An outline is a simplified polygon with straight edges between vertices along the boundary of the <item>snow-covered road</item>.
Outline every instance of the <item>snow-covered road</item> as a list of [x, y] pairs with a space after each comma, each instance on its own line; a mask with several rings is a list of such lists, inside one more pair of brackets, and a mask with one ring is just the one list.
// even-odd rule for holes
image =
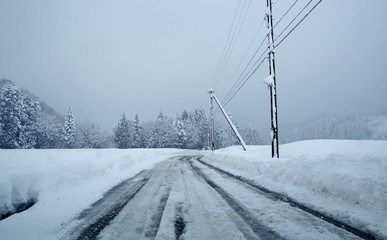
[[199, 162], [200, 156], [183, 156], [169, 159], [158, 164], [152, 169], [143, 171], [134, 177], [123, 182], [106, 193], [103, 198], [81, 213], [76, 219], [65, 226], [60, 235], [65, 239], [358, 239], [358, 237], [323, 220], [246, 184], [211, 168]]

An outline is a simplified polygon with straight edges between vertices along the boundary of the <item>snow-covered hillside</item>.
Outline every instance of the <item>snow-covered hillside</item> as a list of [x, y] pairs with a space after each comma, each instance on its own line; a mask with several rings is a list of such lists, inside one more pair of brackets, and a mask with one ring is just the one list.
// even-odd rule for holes
[[387, 141], [339, 140], [315, 140], [311, 141], [304, 141], [281, 145], [281, 159], [271, 159], [269, 146], [249, 146], [248, 151], [244, 152], [240, 147], [231, 147], [207, 154], [203, 160], [213, 165], [221, 168], [234, 174], [242, 176], [270, 189], [287, 195], [316, 209], [343, 220], [363, 229], [369, 229], [387, 238]]

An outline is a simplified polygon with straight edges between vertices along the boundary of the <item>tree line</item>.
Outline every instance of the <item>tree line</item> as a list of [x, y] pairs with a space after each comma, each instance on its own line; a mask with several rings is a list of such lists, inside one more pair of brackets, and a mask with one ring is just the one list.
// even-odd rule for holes
[[[189, 111], [184, 110], [175, 117], [171, 118], [160, 112], [155, 120], [142, 122], [138, 114], [128, 119], [124, 112], [117, 119], [117, 124], [111, 132], [103, 131], [93, 123], [79, 123], [74, 116], [72, 109], [69, 107], [64, 117], [45, 103], [24, 89], [18, 87], [12, 81], [1, 79], [0, 84], [0, 148], [5, 149], [30, 148], [42, 149], [51, 148], [169, 148], [196, 149], [208, 149], [210, 130], [209, 121], [204, 110], [200, 108]], [[280, 143], [285, 143], [303, 140], [320, 139], [387, 139], [387, 119], [386, 115], [374, 116], [348, 115], [344, 116], [321, 116], [301, 123], [281, 125]], [[270, 144], [270, 131], [260, 131], [250, 126], [240, 127], [237, 120], [231, 116], [247, 145]], [[238, 140], [227, 124], [216, 121], [215, 134], [215, 148], [221, 148], [238, 144]]]
[[[34, 148], [39, 149], [56, 148], [161, 148], [208, 149], [210, 129], [205, 111], [201, 108], [190, 111], [184, 110], [173, 119], [160, 112], [154, 121], [141, 122], [138, 113], [134, 116], [133, 120], [129, 119], [122, 113], [115, 128], [110, 132], [103, 131], [93, 123], [78, 123], [75, 118], [72, 109], [69, 107], [64, 117], [36, 97], [17, 86], [11, 81], [2, 79], [0, 83], [0, 148], [7, 149], [19, 149]], [[216, 134], [216, 144], [217, 148], [229, 146], [237, 143], [235, 136], [227, 126], [217, 123]], [[246, 126], [242, 131], [246, 136], [246, 142], [252, 144], [259, 144], [258, 131]]]

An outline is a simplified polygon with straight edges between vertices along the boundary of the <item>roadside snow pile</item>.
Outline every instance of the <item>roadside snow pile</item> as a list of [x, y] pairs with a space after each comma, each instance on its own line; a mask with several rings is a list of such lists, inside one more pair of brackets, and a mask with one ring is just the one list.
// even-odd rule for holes
[[171, 149], [132, 149], [128, 150], [110, 149], [97, 150], [85, 149], [77, 149], [73, 150], [0, 150], [0, 214], [14, 211], [19, 204], [38, 201], [33, 207], [26, 211], [0, 221], [1, 239], [55, 239], [58, 230], [63, 222], [68, 221], [83, 209], [87, 207], [100, 198], [104, 192], [123, 180], [133, 176], [142, 170], [151, 168], [156, 163], [182, 152]]
[[387, 238], [387, 141], [316, 140], [312, 141], [305, 141], [287, 144], [280, 146], [281, 159], [271, 159], [271, 146], [248, 146], [248, 151], [244, 152], [240, 147], [232, 147], [209, 153], [202, 160], [232, 173], [253, 180], [258, 184], [275, 191], [284, 193], [300, 202], [347, 222], [362, 229], [369, 229], [383, 238]]

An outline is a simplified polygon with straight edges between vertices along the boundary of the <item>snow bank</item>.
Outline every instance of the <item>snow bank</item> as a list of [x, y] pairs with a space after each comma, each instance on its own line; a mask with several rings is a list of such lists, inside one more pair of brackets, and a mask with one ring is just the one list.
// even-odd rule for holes
[[169, 149], [132, 149], [128, 150], [110, 149], [97, 150], [85, 149], [75, 150], [0, 150], [0, 213], [11, 209], [20, 202], [25, 202], [31, 199], [38, 200], [36, 204], [26, 211], [0, 221], [1, 239], [56, 239], [57, 232], [63, 223], [69, 220], [82, 210], [101, 197], [103, 193], [113, 186], [145, 169], [151, 168], [154, 164], [182, 152], [177, 150]]
[[369, 229], [386, 238], [387, 236], [387, 141], [362, 141], [340, 140], [315, 140], [287, 144], [280, 146], [280, 159], [271, 159], [271, 150], [269, 146], [249, 146], [246, 153], [239, 147], [232, 147], [220, 150], [206, 155], [205, 161], [235, 174], [243, 176], [271, 189], [286, 194], [319, 210], [341, 219], [363, 229]]

